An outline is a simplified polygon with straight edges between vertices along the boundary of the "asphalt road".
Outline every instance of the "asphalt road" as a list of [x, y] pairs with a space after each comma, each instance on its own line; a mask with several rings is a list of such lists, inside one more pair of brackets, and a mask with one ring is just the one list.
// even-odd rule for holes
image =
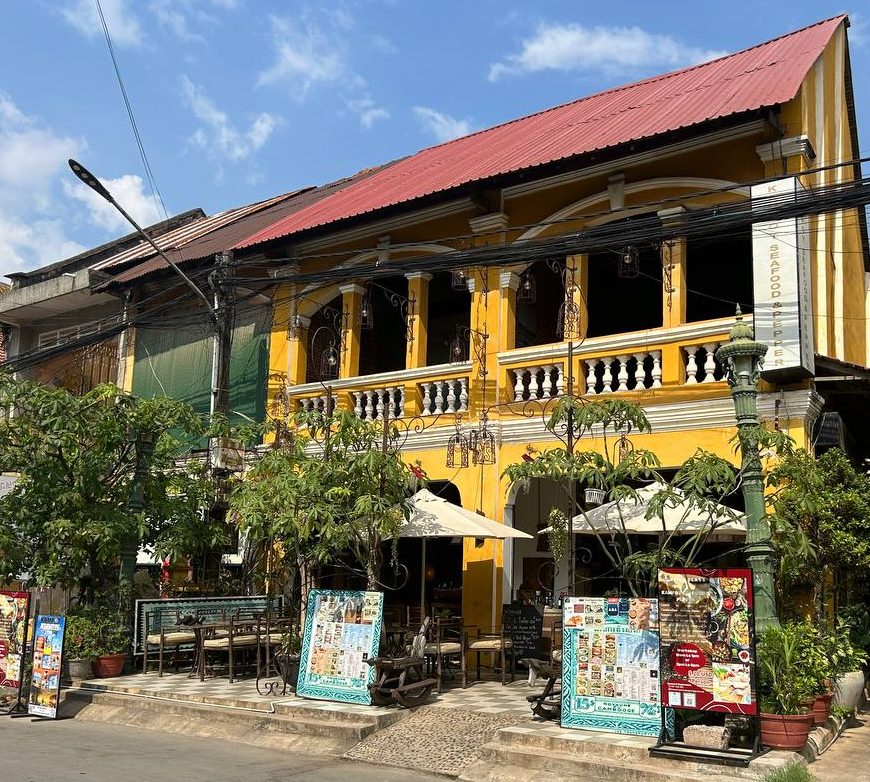
[[415, 772], [255, 747], [213, 739], [158, 733], [124, 726], [70, 719], [46, 721], [0, 716], [0, 778], [4, 782], [73, 782], [78, 779], [99, 782], [127, 782], [162, 779], [189, 782], [288, 782], [399, 782], [444, 782], [444, 778]]

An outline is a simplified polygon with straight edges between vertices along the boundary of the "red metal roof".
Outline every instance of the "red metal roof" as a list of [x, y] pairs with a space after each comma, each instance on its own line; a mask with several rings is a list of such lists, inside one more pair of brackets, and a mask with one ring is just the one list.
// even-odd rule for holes
[[751, 48], [709, 62], [606, 91], [433, 147], [388, 165], [379, 172], [290, 215], [235, 245], [243, 248], [474, 182], [642, 139], [719, 118], [787, 102], [795, 97], [805, 76], [845, 17], [841, 15]]

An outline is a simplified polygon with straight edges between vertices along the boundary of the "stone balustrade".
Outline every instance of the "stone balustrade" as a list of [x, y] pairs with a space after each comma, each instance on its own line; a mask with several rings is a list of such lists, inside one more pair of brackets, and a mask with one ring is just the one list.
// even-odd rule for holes
[[688, 345], [683, 348], [685, 355], [685, 384], [709, 383], [724, 380], [724, 371], [722, 366], [715, 356], [716, 351], [722, 343], [717, 341], [698, 345]]
[[661, 364], [662, 354], [660, 350], [654, 350], [585, 360], [586, 382], [586, 395], [595, 395], [660, 388], [662, 384], [662, 369]]
[[418, 384], [422, 401], [422, 415], [437, 415], [445, 413], [452, 414], [464, 412], [468, 410], [469, 388], [469, 382], [466, 376], [461, 378], [423, 382]]
[[354, 403], [353, 412], [359, 419], [372, 421], [383, 420], [387, 410], [390, 419], [400, 418], [404, 417], [405, 405], [405, 386], [395, 386], [381, 389], [350, 391]]
[[560, 363], [523, 367], [516, 367], [510, 369], [513, 380], [513, 401], [518, 402], [537, 399], [543, 399], [555, 397], [562, 395], [565, 389], [565, 376], [564, 365]]

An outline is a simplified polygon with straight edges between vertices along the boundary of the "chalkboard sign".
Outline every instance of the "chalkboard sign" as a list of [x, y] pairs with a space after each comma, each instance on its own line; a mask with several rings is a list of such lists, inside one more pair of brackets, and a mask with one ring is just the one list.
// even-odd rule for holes
[[541, 640], [543, 629], [543, 616], [539, 609], [531, 605], [517, 604], [503, 605], [503, 625], [505, 636], [512, 640], [514, 647], [516, 659], [527, 658], [539, 658], [541, 651]]

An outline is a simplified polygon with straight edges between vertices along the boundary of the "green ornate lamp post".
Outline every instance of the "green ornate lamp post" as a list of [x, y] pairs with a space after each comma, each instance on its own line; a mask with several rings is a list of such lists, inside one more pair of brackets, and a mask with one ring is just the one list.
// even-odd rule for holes
[[747, 525], [746, 552], [748, 562], [753, 572], [756, 628], [760, 631], [779, 624], [775, 600], [774, 583], [775, 557], [770, 538], [770, 528], [765, 516], [764, 505], [763, 478], [756, 429], [758, 424], [757, 405], [757, 385], [767, 346], [754, 340], [752, 328], [744, 322], [738, 306], [735, 324], [730, 333], [730, 341], [718, 348], [717, 355], [725, 370], [735, 407], [742, 462], [743, 492]]

